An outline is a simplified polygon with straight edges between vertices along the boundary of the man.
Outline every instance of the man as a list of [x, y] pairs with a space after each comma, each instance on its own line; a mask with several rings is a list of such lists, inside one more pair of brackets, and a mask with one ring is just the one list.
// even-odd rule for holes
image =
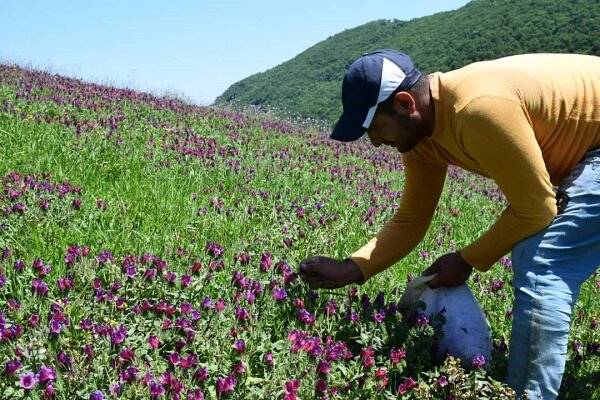
[[365, 281], [407, 255], [423, 238], [434, 214], [449, 163], [494, 179], [510, 204], [494, 224], [476, 240], [459, 251], [439, 257], [424, 273], [438, 273], [429, 287], [454, 286], [466, 282], [473, 269], [485, 271], [512, 249], [515, 294], [507, 383], [520, 394], [526, 392], [530, 398], [555, 399], [558, 393], [564, 370], [571, 316], [581, 285], [600, 266], [600, 57], [580, 55], [540, 54], [521, 55], [475, 63], [447, 73], [421, 74], [407, 55], [391, 50], [380, 50], [363, 56], [350, 66], [342, 85], [343, 114], [330, 137], [342, 141], [355, 141], [366, 133], [374, 146], [385, 144], [396, 148], [402, 153], [405, 170], [404, 194], [395, 215], [370, 242], [343, 261], [322, 257], [312, 257], [301, 262], [298, 273], [313, 288], [335, 288]]

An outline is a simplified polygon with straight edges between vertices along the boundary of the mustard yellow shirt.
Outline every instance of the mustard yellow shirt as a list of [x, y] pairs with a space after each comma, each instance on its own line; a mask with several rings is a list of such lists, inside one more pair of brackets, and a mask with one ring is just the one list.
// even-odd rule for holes
[[556, 216], [555, 188], [581, 160], [587, 151], [600, 146], [600, 57], [564, 54], [530, 54], [513, 56], [491, 61], [478, 62], [450, 72], [431, 74], [430, 88], [435, 108], [435, 126], [432, 134], [403, 156], [405, 168], [405, 185], [402, 199], [394, 216], [373, 239], [351, 256], [361, 269], [365, 280], [390, 266], [408, 254], [423, 238], [433, 217], [444, 183], [448, 164], [494, 179], [510, 204], [492, 226], [472, 243], [461, 249], [461, 254], [469, 264], [482, 271], [487, 270], [521, 240], [544, 229]]

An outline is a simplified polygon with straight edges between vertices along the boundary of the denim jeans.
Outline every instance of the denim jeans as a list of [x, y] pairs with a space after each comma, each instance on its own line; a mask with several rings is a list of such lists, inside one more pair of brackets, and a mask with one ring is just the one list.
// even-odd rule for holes
[[521, 395], [526, 392], [529, 399], [543, 398], [547, 400], [556, 398], [561, 384], [567, 355], [568, 339], [574, 304], [579, 294], [582, 283], [592, 275], [600, 265], [600, 148], [587, 153], [584, 159], [560, 185], [559, 190], [566, 193], [569, 199], [565, 209], [546, 229], [520, 242], [513, 248], [512, 255], [515, 295], [507, 374], [507, 383]]

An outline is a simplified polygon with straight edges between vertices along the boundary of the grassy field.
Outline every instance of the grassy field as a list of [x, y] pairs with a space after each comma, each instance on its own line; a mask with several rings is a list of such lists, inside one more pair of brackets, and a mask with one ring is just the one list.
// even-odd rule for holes
[[[167, 398], [300, 399], [395, 398], [416, 399], [511, 398], [511, 391], [503, 385], [511, 320], [511, 264], [508, 255], [486, 274], [474, 274], [468, 283], [491, 323], [494, 348], [490, 371], [479, 368], [464, 370], [452, 358], [440, 359], [431, 350], [440, 334], [435, 315], [423, 324], [395, 309], [406, 283], [430, 265], [436, 257], [465, 245], [490, 225], [504, 208], [504, 198], [492, 183], [452, 167], [428, 236], [410, 256], [360, 287], [312, 292], [294, 274], [301, 259], [315, 254], [343, 258], [364, 244], [390, 218], [402, 195], [403, 179], [401, 156], [389, 150], [372, 148], [366, 143], [340, 144], [329, 140], [326, 133], [309, 123], [274, 120], [264, 115], [193, 106], [177, 100], [91, 84], [50, 74], [0, 65], [0, 250], [0, 391], [3, 399], [32, 398]], [[596, 275], [585, 284], [576, 308], [561, 399], [600, 399], [600, 280]]]

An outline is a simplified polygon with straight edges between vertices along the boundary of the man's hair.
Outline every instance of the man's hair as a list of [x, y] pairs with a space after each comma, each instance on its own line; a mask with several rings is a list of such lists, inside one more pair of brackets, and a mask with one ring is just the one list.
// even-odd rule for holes
[[[412, 94], [416, 97], [423, 95], [429, 95], [429, 76], [423, 73], [416, 83], [408, 90], [404, 90]], [[385, 100], [378, 105], [377, 110], [388, 114], [392, 112], [393, 104], [393, 99], [396, 94], [401, 90], [397, 89]]]

